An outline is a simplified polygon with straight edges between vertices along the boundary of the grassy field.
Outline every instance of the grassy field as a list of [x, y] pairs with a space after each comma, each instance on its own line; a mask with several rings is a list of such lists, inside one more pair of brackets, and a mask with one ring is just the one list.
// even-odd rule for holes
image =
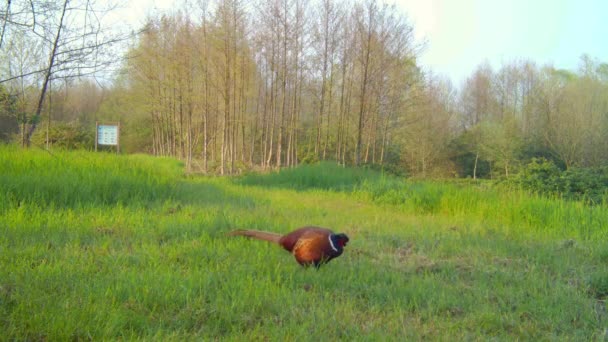
[[[345, 169], [329, 164], [303, 167], [269, 175], [249, 175], [237, 178], [186, 177], [177, 161], [141, 156], [116, 156], [102, 153], [25, 151], [2, 146], [0, 158], [0, 340], [87, 340], [128, 339], [157, 340], [477, 340], [551, 340], [604, 341], [608, 339], [608, 208], [537, 197], [485, 183], [406, 182], [371, 171]], [[321, 225], [346, 233], [352, 238], [343, 256], [318, 270], [301, 268], [287, 252], [267, 243], [224, 235], [237, 227], [286, 232], [303, 225]]]

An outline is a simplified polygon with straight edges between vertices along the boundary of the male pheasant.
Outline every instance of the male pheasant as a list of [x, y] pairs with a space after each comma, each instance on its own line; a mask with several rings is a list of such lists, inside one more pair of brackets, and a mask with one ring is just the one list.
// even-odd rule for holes
[[278, 244], [288, 251], [292, 253], [299, 264], [303, 266], [308, 266], [312, 265], [317, 268], [342, 254], [345, 247], [349, 240], [348, 236], [342, 233], [336, 234], [332, 231], [328, 229], [319, 227], [307, 226], [298, 229], [285, 235], [269, 232], [250, 230], [237, 230], [228, 234], [232, 236], [244, 236], [267, 241]]

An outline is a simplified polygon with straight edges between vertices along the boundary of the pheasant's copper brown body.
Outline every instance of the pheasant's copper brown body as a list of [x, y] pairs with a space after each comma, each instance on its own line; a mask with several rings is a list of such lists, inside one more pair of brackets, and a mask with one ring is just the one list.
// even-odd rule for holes
[[230, 235], [236, 235], [245, 236], [276, 243], [280, 245], [286, 250], [292, 253], [299, 264], [305, 266], [313, 265], [317, 267], [341, 255], [349, 239], [345, 234], [336, 234], [332, 231], [328, 229], [319, 227], [303, 227], [285, 235], [273, 233], [251, 230], [239, 230], [231, 232]]

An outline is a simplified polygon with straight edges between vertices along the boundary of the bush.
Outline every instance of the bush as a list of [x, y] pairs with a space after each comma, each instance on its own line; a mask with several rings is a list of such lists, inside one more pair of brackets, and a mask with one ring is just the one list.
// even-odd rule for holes
[[[48, 133], [49, 142], [51, 146], [68, 149], [92, 149], [94, 145], [94, 129], [88, 129], [76, 123], [58, 123], [51, 126]], [[31, 139], [33, 144], [39, 146], [43, 146], [46, 144], [47, 132], [45, 128], [39, 127], [35, 132]]]
[[561, 171], [553, 162], [543, 159], [533, 159], [528, 165], [521, 170], [519, 174], [510, 181], [521, 188], [541, 194], [560, 197], [571, 200], [581, 200], [593, 203], [602, 203], [608, 190], [608, 168], [573, 168]]
[[534, 158], [531, 162], [522, 169], [512, 180], [515, 184], [519, 185], [525, 189], [545, 194], [558, 194], [560, 191], [560, 178], [562, 171], [559, 169], [551, 162], [545, 159], [538, 159]]

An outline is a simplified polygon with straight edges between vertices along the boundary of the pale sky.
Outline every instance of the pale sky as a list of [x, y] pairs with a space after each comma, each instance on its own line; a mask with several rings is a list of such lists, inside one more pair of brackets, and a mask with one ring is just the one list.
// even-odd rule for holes
[[[457, 87], [467, 77], [471, 75], [475, 68], [486, 61], [497, 70], [502, 63], [518, 59], [529, 59], [540, 65], [550, 64], [558, 68], [573, 70], [578, 68], [581, 55], [585, 53], [608, 64], [608, 0], [387, 0], [396, 2], [404, 11], [413, 25], [418, 42], [426, 42], [425, 47], [420, 57], [420, 63], [423, 68], [448, 77]], [[137, 24], [143, 23], [146, 13], [151, 13], [153, 8], [164, 10], [171, 9], [175, 0], [138, 0], [129, 2], [128, 21]]]
[[446, 75], [457, 85], [472, 73], [477, 66], [487, 60], [496, 70], [502, 63], [522, 58], [529, 59], [541, 65], [550, 64], [558, 68], [574, 70], [578, 68], [581, 55], [585, 53], [608, 64], [608, 0], [399, 0], [395, 1], [405, 10], [414, 28], [417, 39], [421, 41], [426, 38], [426, 48], [420, 59], [421, 64], [437, 73]]

